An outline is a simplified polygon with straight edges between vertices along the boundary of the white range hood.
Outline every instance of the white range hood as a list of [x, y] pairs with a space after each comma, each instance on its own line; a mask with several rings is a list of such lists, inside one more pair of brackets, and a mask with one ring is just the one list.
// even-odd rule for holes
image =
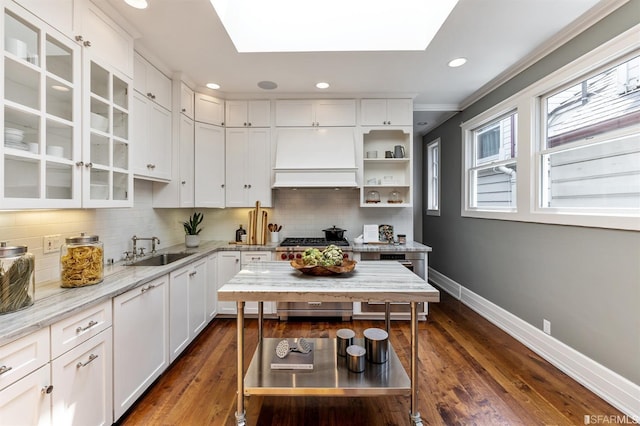
[[356, 172], [357, 174], [355, 140], [355, 128], [279, 128], [276, 138], [276, 155], [274, 171], [274, 188], [306, 188], [343, 187], [357, 187]]

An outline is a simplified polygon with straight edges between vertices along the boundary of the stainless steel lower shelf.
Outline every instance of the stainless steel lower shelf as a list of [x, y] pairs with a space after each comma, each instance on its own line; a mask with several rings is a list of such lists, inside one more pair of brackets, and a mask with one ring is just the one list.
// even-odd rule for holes
[[[276, 345], [282, 339], [274, 338], [264, 338], [257, 348], [244, 379], [244, 395], [273, 395], [288, 396], [305, 395], [328, 396], [366, 396], [389, 395], [411, 395], [411, 382], [391, 344], [389, 344], [389, 360], [383, 364], [377, 364], [366, 362], [365, 371], [361, 373], [353, 373], [346, 368], [346, 358], [336, 356], [336, 338], [306, 339], [314, 343], [314, 370], [272, 370], [270, 366]], [[355, 339], [355, 343], [364, 346], [363, 339]]]

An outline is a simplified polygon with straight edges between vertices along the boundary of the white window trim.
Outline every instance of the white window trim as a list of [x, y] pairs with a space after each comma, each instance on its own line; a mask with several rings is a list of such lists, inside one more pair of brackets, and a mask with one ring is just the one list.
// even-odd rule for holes
[[[462, 150], [461, 216], [480, 218], [615, 229], [640, 230], [640, 211], [606, 212], [593, 210], [571, 211], [565, 209], [561, 212], [539, 207], [540, 203], [539, 182], [541, 182], [541, 168], [539, 152], [541, 148], [540, 107], [540, 97], [562, 85], [579, 78], [598, 68], [625, 57], [636, 50], [640, 49], [640, 39], [636, 36], [640, 30], [640, 24], [634, 27], [540, 80], [477, 116], [461, 124], [463, 149]], [[516, 110], [518, 114], [517, 138], [518, 144], [516, 159], [519, 178], [516, 183], [517, 197], [517, 209], [510, 211], [469, 208], [469, 166], [473, 153], [468, 142], [473, 134], [472, 130], [505, 114], [510, 110]]]
[[[442, 170], [441, 155], [442, 149], [440, 139], [439, 137], [427, 144], [427, 197], [428, 197], [426, 214], [429, 216], [440, 216], [442, 195], [441, 194]], [[430, 208], [430, 202], [432, 199], [432, 165], [433, 163], [431, 159], [434, 145], [437, 147], [437, 162], [438, 166], [437, 177], [437, 190], [436, 208]]]

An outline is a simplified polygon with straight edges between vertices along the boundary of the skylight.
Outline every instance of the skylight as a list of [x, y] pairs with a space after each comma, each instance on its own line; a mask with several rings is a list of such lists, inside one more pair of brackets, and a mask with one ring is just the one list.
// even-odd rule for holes
[[312, 2], [307, 0], [210, 0], [238, 52], [309, 52], [332, 51], [424, 51], [459, 0], [324, 0]]

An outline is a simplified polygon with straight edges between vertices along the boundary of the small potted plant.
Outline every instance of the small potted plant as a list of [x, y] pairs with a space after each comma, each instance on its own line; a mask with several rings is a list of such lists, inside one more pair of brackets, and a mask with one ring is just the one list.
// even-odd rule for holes
[[199, 234], [203, 228], [199, 227], [203, 220], [203, 213], [194, 212], [187, 221], [183, 222], [183, 226], [185, 231], [185, 243], [186, 247], [198, 247], [200, 242]]

